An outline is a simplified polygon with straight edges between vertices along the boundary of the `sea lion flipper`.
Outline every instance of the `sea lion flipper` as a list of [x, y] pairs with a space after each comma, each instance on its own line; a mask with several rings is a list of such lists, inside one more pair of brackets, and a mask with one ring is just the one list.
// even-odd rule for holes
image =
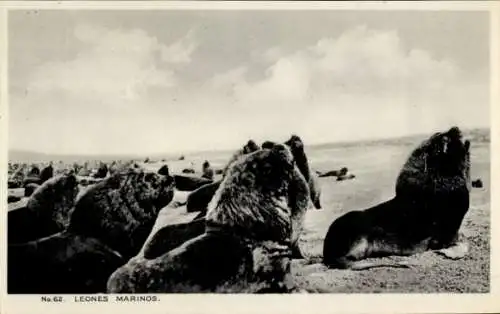
[[348, 266], [349, 269], [358, 271], [363, 270], [368, 270], [368, 269], [385, 267], [392, 268], [412, 268], [413, 264], [405, 261], [391, 262], [376, 261], [372, 261], [360, 260], [362, 261], [358, 261], [350, 263], [349, 268]]
[[436, 253], [445, 257], [449, 259], [451, 259], [455, 260], [464, 258], [467, 254], [469, 250], [469, 244], [466, 242], [459, 242], [447, 248], [442, 249], [435, 251]]

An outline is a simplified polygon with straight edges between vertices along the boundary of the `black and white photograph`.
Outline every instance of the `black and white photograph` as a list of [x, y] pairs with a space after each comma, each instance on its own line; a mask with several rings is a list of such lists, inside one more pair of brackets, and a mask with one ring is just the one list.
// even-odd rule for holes
[[287, 9], [286, 5], [244, 9], [219, 3], [219, 9], [189, 7], [127, 9], [69, 6], [64, 8], [35, 6], [6, 9], [6, 59], [5, 136], [5, 189], [6, 295], [52, 295], [90, 300], [112, 297], [145, 299], [164, 294], [487, 294], [491, 292], [491, 225], [492, 171], [491, 167], [492, 87], [492, 19], [487, 5], [481, 10], [341, 9]]

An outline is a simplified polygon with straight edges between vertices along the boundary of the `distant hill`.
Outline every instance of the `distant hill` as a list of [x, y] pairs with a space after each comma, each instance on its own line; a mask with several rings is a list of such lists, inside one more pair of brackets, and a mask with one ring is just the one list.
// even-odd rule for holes
[[[177, 160], [181, 154], [180, 153], [170, 154], [152, 154], [147, 156], [133, 155], [75, 155], [49, 154], [24, 150], [9, 150], [8, 160], [14, 162], [46, 162], [51, 161], [76, 162], [90, 161], [94, 160], [99, 161], [126, 160], [136, 160], [141, 161], [148, 157], [152, 160]], [[420, 134], [415, 135], [393, 138], [368, 140], [343, 142], [328, 143], [307, 145], [314, 149], [342, 147], [365, 145], [378, 145], [382, 144], [397, 145], [411, 145], [426, 138], [430, 134]], [[474, 143], [490, 143], [490, 130], [487, 128], [475, 128], [477, 129], [464, 130], [464, 135]], [[210, 154], [214, 151], [206, 152], [200, 151], [187, 153], [184, 155], [187, 157], [191, 155]], [[215, 153], [232, 152], [227, 150], [222, 150]]]

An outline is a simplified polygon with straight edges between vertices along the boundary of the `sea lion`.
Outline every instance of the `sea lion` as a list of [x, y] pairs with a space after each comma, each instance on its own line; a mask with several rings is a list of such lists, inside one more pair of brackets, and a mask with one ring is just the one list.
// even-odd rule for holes
[[[48, 180], [54, 176], [54, 170], [51, 162], [47, 167], [43, 168], [40, 174], [40, 183], [38, 184], [43, 184], [44, 182]], [[75, 173], [77, 173], [76, 170]]]
[[324, 173], [320, 172], [317, 173], [319, 177], [323, 177], [336, 176], [334, 177], [346, 176], [348, 171], [348, 169], [347, 167], [343, 167], [342, 169], [325, 172]]
[[199, 188], [204, 185], [212, 183], [214, 181], [207, 179], [192, 175], [174, 175], [175, 185], [177, 190], [182, 191], [193, 191]]
[[102, 179], [106, 177], [108, 174], [108, 168], [106, 164], [105, 163], [101, 163], [94, 176], [94, 178]]
[[33, 164], [28, 174], [28, 176], [32, 176], [37, 177], [40, 175], [40, 170], [38, 166], [34, 165]]
[[311, 171], [309, 164], [308, 159], [304, 150], [304, 144], [301, 138], [296, 135], [292, 135], [289, 140], [285, 141], [285, 145], [289, 146], [291, 150], [295, 160], [296, 164], [300, 171], [304, 176], [309, 185], [309, 189], [311, 194], [311, 200], [313, 205], [317, 210], [322, 208], [320, 199], [321, 197], [321, 188], [317, 177], [314, 172]]
[[[308, 159], [304, 150], [304, 145], [300, 137], [296, 135], [292, 135], [289, 140], [285, 143], [291, 150], [296, 165], [308, 183], [311, 196], [311, 202], [315, 208], [320, 209], [321, 207], [320, 199], [321, 191], [317, 177], [311, 171], [309, 167]], [[189, 212], [200, 211], [200, 216], [205, 214], [209, 203], [219, 187], [222, 180], [219, 180], [201, 187], [189, 194], [186, 203], [186, 210]], [[258, 147], [251, 139], [240, 151], [236, 152], [228, 163], [227, 168], [235, 161], [251, 152]], [[293, 244], [292, 256], [299, 259], [304, 257], [296, 240]], [[263, 145], [268, 149], [273, 149], [271, 148], [279, 144], [267, 140]], [[189, 237], [193, 235], [195, 231], [185, 233], [184, 242], [190, 239]], [[154, 240], [160, 242], [165, 243], [165, 240]], [[186, 229], [184, 225], [180, 227], [182, 230]], [[170, 229], [176, 228], [174, 227], [167, 227]], [[196, 227], [195, 230], [202, 230]], [[160, 232], [158, 236], [163, 235]]]
[[30, 197], [34, 192], [40, 185], [39, 185], [35, 183], [29, 183], [31, 184], [27, 184], [24, 189], [24, 197]]
[[146, 170], [142, 168], [129, 167], [105, 179], [89, 188], [77, 202], [68, 227], [68, 231], [97, 238], [104, 242], [124, 256], [130, 257], [136, 254], [149, 234], [154, 224], [159, 211], [173, 200], [174, 188], [174, 182], [172, 176], [164, 176]]
[[203, 234], [162, 255], [152, 259], [138, 256], [113, 273], [108, 282], [108, 293], [218, 292], [226, 288], [233, 292], [238, 289], [242, 292], [255, 292], [260, 289], [269, 288], [286, 291], [284, 281], [290, 270], [290, 243], [297, 238], [309, 200], [308, 185], [303, 176], [294, 165], [293, 155], [285, 145], [278, 145], [270, 150], [260, 150], [243, 157], [231, 164], [221, 185], [210, 203], [206, 221], [206, 229]]
[[169, 169], [167, 165], [162, 165], [157, 172], [158, 174], [163, 175], [167, 175], [168, 177], [169, 173]]
[[12, 203], [20, 201], [22, 198], [20, 196], [14, 195], [8, 195], [8, 203]]
[[25, 207], [18, 208], [8, 212], [8, 220], [7, 224], [8, 234], [8, 244], [21, 243], [34, 240], [54, 234], [63, 230], [69, 223], [69, 219], [70, 213], [75, 204], [76, 197], [78, 193], [78, 184], [75, 176], [71, 172], [51, 178], [38, 187], [30, 197]]
[[472, 187], [475, 188], [481, 188], [483, 187], [483, 183], [481, 179], [477, 179], [473, 181], [472, 182]]
[[204, 214], [206, 213], [207, 207], [210, 201], [215, 194], [216, 191], [219, 187], [222, 180], [219, 180], [202, 186], [190, 193], [187, 197], [186, 204], [186, 208], [187, 212], [192, 212], [199, 211]]
[[207, 178], [205, 179], [213, 180], [214, 178], [214, 171], [211, 167], [209, 162], [205, 160], [202, 166], [202, 178]]
[[452, 127], [448, 131], [436, 133], [426, 140], [413, 151], [404, 165], [396, 181], [396, 196], [390, 200], [365, 210], [349, 212], [335, 220], [330, 226], [325, 238], [323, 250], [323, 263], [332, 268], [348, 268], [356, 270], [385, 266], [398, 267], [409, 267], [403, 263], [366, 262], [361, 260], [370, 257], [397, 255], [410, 255], [428, 250], [442, 250], [443, 254], [458, 258], [464, 246], [458, 243], [458, 232], [463, 219], [469, 208], [470, 176], [470, 142], [462, 140], [462, 133], [458, 127]]

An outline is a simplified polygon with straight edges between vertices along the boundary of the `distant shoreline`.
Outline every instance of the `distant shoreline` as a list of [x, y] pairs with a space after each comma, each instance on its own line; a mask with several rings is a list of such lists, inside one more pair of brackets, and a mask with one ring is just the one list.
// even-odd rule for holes
[[[22, 150], [9, 150], [8, 155], [9, 162], [44, 162], [58, 160], [66, 162], [73, 162], [90, 161], [94, 160], [99, 161], [126, 160], [142, 160], [147, 157], [153, 160], [175, 161], [182, 155], [189, 159], [189, 156], [209, 155], [213, 154], [217, 155], [234, 152], [237, 148], [233, 149], [229, 149], [205, 151], [191, 151], [185, 152], [147, 154], [141, 155], [129, 155], [125, 154], [101, 155], [53, 154]], [[430, 134], [417, 134], [390, 138], [369, 139], [340, 142], [319, 143], [307, 145], [310, 149], [324, 149], [331, 148], [352, 147], [362, 145], [371, 145], [390, 144], [399, 145], [407, 143], [412, 144], [428, 136]], [[490, 142], [490, 128], [474, 128], [472, 129], [464, 129], [465, 136], [471, 137], [472, 141]]]

